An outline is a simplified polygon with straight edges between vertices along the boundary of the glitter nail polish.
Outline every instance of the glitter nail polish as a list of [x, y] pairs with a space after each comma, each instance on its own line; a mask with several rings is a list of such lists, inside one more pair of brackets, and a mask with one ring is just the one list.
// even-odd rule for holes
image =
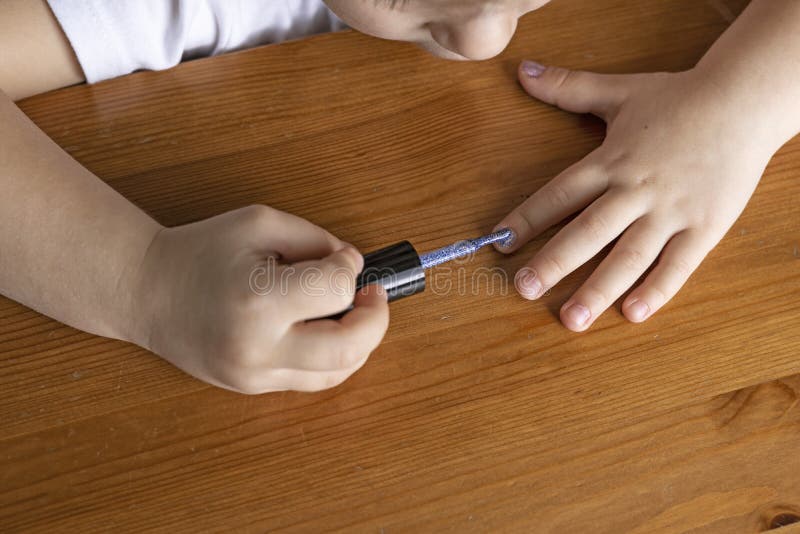
[[524, 60], [522, 63], [522, 69], [525, 74], [530, 77], [535, 79], [540, 77], [545, 71], [546, 67], [537, 62], [528, 60]]

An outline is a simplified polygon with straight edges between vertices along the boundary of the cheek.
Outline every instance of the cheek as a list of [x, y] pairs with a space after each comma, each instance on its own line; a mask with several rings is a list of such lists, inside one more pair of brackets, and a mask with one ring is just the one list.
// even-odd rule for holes
[[328, 7], [343, 21], [350, 27], [365, 34], [389, 40], [416, 41], [423, 39], [425, 35], [422, 23], [415, 21], [413, 15], [399, 10], [391, 10], [375, 5], [373, 0], [327, 0]]
[[371, 20], [372, 24], [363, 28], [355, 28], [362, 32], [379, 38], [398, 41], [419, 41], [426, 35], [422, 28], [409, 23], [399, 23], [393, 20], [388, 20], [384, 17], [383, 19], [378, 18]]

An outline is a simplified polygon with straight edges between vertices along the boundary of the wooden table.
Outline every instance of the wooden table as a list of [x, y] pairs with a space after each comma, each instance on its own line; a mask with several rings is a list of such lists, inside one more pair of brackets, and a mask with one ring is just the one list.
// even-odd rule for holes
[[[612, 309], [586, 334], [569, 333], [556, 319], [559, 306], [593, 268], [586, 265], [539, 302], [525, 302], [512, 291], [427, 294], [393, 304], [389, 334], [364, 368], [342, 386], [319, 394], [236, 395], [201, 383], [137, 347], [76, 332], [6, 299], [0, 302], [0, 531], [313, 531], [338, 529], [369, 532], [506, 530], [528, 532], [753, 532], [800, 518], [800, 141], [795, 140], [776, 156], [743, 216], [674, 301], [644, 325], [631, 325]], [[517, 60], [530, 56], [544, 62], [613, 73], [690, 68], [742, 7], [743, 1], [647, 0], [560, 0], [524, 18], [515, 41], [500, 58], [464, 65], [434, 60], [409, 45], [379, 41], [349, 32], [184, 64], [166, 73], [142, 73], [92, 87], [75, 87], [23, 101], [24, 111], [80, 161], [166, 225], [182, 224], [259, 201], [304, 216], [367, 251], [406, 238], [423, 250], [486, 231], [527, 195], [602, 142], [602, 123], [561, 112], [526, 98], [513, 79]], [[468, 277], [480, 268], [516, 269], [553, 234], [552, 230], [509, 259], [485, 250], [462, 268]]]

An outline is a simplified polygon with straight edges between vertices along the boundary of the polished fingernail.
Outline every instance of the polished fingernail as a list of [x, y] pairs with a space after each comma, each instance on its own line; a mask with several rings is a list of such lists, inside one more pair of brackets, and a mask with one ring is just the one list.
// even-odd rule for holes
[[532, 78], [538, 78], [546, 71], [546, 67], [537, 62], [528, 60], [524, 60], [522, 63], [522, 69], [524, 73], [528, 76]]
[[508, 248], [512, 246], [516, 242], [517, 238], [517, 234], [514, 230], [503, 225], [498, 225], [492, 232], [497, 232], [501, 230], [506, 230], [509, 232], [509, 236], [503, 240], [495, 243], [496, 246], [500, 248]]
[[585, 306], [577, 303], [573, 303], [565, 309], [564, 314], [566, 320], [571, 323], [579, 327], [585, 326], [589, 320], [590, 316], [590, 310]]
[[515, 284], [519, 292], [526, 298], [538, 298], [542, 291], [542, 285], [535, 270], [525, 267], [524, 267], [515, 275]]
[[633, 321], [638, 322], [645, 320], [650, 313], [650, 309], [648, 305], [644, 301], [636, 300], [631, 303], [627, 306], [629, 318]]

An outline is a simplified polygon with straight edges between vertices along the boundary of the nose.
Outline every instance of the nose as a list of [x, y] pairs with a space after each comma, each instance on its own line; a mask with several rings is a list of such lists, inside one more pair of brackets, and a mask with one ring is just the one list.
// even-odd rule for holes
[[433, 23], [429, 26], [432, 37], [439, 45], [468, 59], [475, 60], [484, 60], [494, 57], [504, 50], [513, 36], [517, 26], [517, 18], [499, 13], [494, 14], [485, 14], [457, 23], [446, 24]]

